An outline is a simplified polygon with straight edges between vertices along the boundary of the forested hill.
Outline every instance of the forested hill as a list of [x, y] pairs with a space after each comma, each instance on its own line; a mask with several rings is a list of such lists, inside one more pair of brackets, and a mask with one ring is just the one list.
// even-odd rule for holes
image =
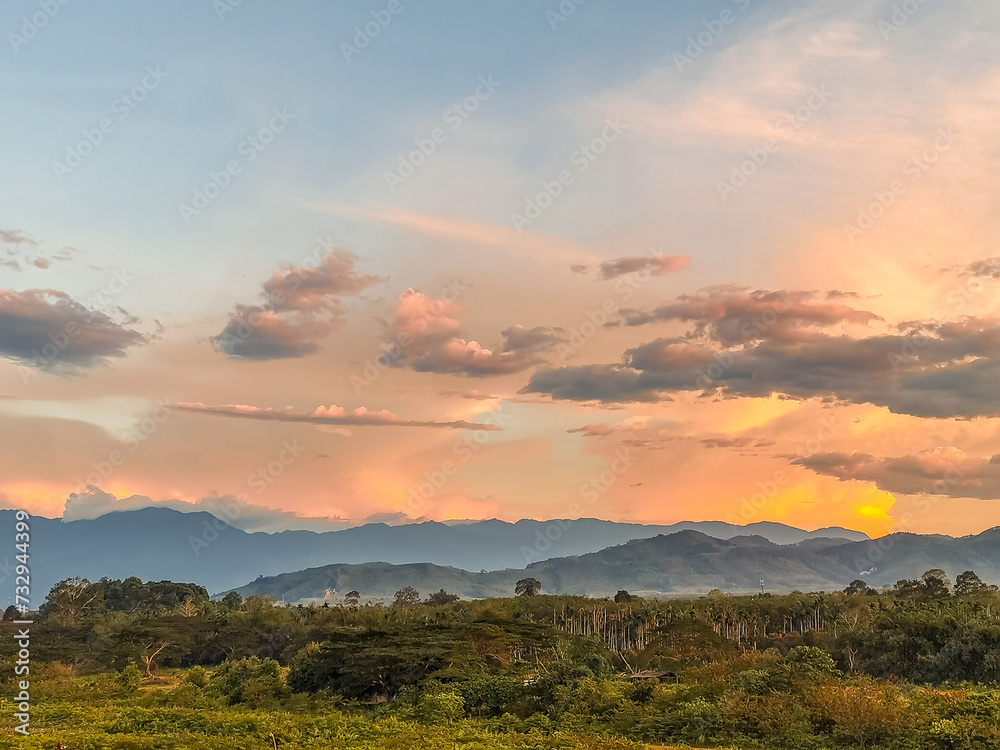
[[521, 569], [476, 573], [435, 565], [331, 565], [260, 579], [237, 589], [244, 596], [263, 594], [287, 601], [340, 596], [356, 590], [363, 600], [392, 599], [395, 592], [409, 586], [424, 594], [443, 589], [457, 595], [474, 598], [510, 595], [516, 582], [527, 575], [539, 580], [545, 593], [610, 596], [623, 589], [640, 595], [703, 594], [715, 588], [728, 592], [751, 592], [759, 589], [761, 579], [772, 592], [840, 590], [859, 577], [873, 587], [888, 586], [901, 579], [915, 579], [931, 568], [942, 568], [952, 577], [972, 568], [988, 583], [1000, 583], [1000, 528], [963, 538], [898, 534], [875, 541], [808, 540], [792, 545], [777, 545], [757, 535], [720, 540], [695, 531], [685, 531], [632, 542], [585, 555], [546, 560]]
[[[867, 539], [862, 533], [836, 528], [808, 532], [778, 523], [757, 523], [744, 527], [718, 522], [687, 522], [670, 526], [651, 526], [586, 519], [542, 521], [527, 520], [511, 523], [496, 520], [446, 524], [433, 522], [396, 526], [378, 523], [332, 532], [293, 531], [248, 533], [204, 512], [183, 513], [163, 506], [108, 514], [92, 520], [31, 519], [32, 580], [35, 589], [47, 591], [55, 582], [72, 576], [92, 579], [137, 576], [145, 580], [182, 580], [194, 582], [216, 592], [239, 586], [261, 575], [268, 576], [333, 563], [430, 563], [473, 571], [524, 568], [527, 564], [550, 558], [585, 554], [633, 540], [694, 528], [721, 539], [747, 533], [758, 534], [782, 545], [817, 537]], [[8, 552], [0, 552], [0, 580], [7, 569], [13, 570], [14, 511], [4, 510], [0, 512], [0, 538], [11, 540]]]

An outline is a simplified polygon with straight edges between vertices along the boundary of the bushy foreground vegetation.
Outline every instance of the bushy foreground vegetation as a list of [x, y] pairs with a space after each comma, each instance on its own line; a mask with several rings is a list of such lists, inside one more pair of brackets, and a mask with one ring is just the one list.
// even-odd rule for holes
[[[959, 596], [919, 582], [895, 593], [878, 594], [858, 584], [844, 594], [734, 597], [717, 594], [695, 601], [650, 602], [622, 594], [614, 601], [542, 595], [458, 603], [439, 596], [432, 605], [404, 596], [399, 606], [286, 607], [260, 598], [211, 602], [202, 590], [182, 584], [147, 584], [134, 580], [56, 586], [32, 629], [32, 738], [13, 738], [10, 701], [0, 704], [0, 745], [49, 749], [62, 740], [72, 748], [476, 748], [623, 748], [650, 745], [819, 750], [824, 748], [985, 750], [1000, 747], [1000, 597], [987, 587], [966, 589]], [[12, 696], [11, 675], [4, 675], [3, 697]]]

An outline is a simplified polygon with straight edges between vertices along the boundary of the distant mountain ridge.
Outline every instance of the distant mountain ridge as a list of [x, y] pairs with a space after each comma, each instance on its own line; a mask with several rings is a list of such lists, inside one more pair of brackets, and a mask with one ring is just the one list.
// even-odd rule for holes
[[[88, 578], [137, 576], [145, 580], [173, 580], [197, 583], [215, 592], [231, 589], [256, 578], [330, 564], [389, 563], [393, 564], [424, 563], [470, 571], [515, 569], [550, 558], [583, 555], [638, 539], [684, 530], [699, 530], [721, 540], [748, 533], [757, 534], [779, 544], [792, 544], [824, 536], [851, 540], [868, 539], [862, 533], [838, 528], [808, 532], [778, 523], [764, 522], [742, 527], [720, 522], [684, 522], [667, 526], [618, 523], [593, 519], [509, 522], [490, 520], [449, 525], [435, 522], [396, 526], [377, 523], [331, 532], [294, 531], [249, 533], [228, 525], [206, 512], [184, 513], [160, 506], [107, 514], [96, 519], [69, 521], [31, 517], [31, 566], [34, 597], [42, 598], [56, 581], [75, 576]], [[8, 550], [0, 551], [0, 580], [13, 569], [14, 510], [1, 510], [0, 515], [0, 538], [12, 540]]]
[[327, 589], [341, 594], [357, 589], [364, 599], [390, 599], [395, 591], [410, 585], [425, 595], [441, 588], [464, 597], [510, 596], [518, 579], [529, 576], [539, 579], [545, 592], [607, 597], [622, 589], [645, 596], [700, 595], [716, 588], [733, 593], [758, 591], [761, 580], [770, 592], [839, 590], [860, 577], [874, 587], [889, 585], [902, 578], [917, 578], [928, 569], [941, 567], [953, 578], [963, 571], [973, 569], [988, 583], [1000, 583], [1000, 527], [975, 536], [959, 538], [900, 533], [875, 541], [811, 539], [788, 545], [777, 545], [760, 536], [739, 536], [724, 541], [691, 529], [639, 540], [584, 555], [552, 559], [530, 565], [525, 569], [475, 573], [436, 565], [332, 565], [258, 580], [237, 589], [244, 596], [264, 594], [286, 601], [323, 599]]

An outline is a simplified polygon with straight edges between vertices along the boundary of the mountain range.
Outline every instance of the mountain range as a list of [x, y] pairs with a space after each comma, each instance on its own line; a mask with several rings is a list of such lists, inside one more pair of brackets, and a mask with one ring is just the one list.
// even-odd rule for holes
[[322, 598], [335, 591], [334, 601], [350, 590], [359, 591], [363, 601], [391, 599], [395, 591], [411, 585], [423, 595], [441, 589], [468, 598], [512, 595], [516, 581], [529, 576], [541, 581], [543, 592], [603, 597], [624, 589], [643, 596], [702, 595], [715, 588], [734, 594], [759, 590], [761, 581], [772, 592], [840, 590], [859, 577], [873, 587], [888, 586], [902, 578], [917, 578], [930, 568], [942, 568], [953, 578], [965, 570], [975, 570], [986, 583], [1000, 583], [1000, 526], [982, 534], [957, 539], [945, 536], [898, 533], [878, 540], [852, 541], [847, 539], [811, 538], [792, 544], [777, 544], [757, 534], [721, 540], [692, 529], [635, 541], [583, 555], [552, 559], [532, 564], [526, 568], [477, 573], [430, 564], [392, 565], [377, 563], [358, 565], [331, 565], [260, 579], [236, 590], [244, 596], [263, 594], [291, 602]]
[[[808, 532], [778, 523], [762, 522], [743, 527], [719, 522], [687, 522], [664, 526], [611, 522], [592, 519], [506, 522], [494, 520], [445, 524], [434, 522], [394, 526], [377, 523], [331, 532], [294, 531], [249, 533], [229, 525], [206, 512], [184, 513], [168, 508], [152, 507], [108, 514], [92, 520], [65, 521], [37, 516], [31, 517], [30, 568], [34, 600], [39, 601], [57, 581], [74, 576], [91, 579], [137, 577], [147, 580], [171, 580], [198, 583], [213, 593], [232, 589], [256, 578], [332, 564], [388, 563], [399, 564], [417, 563], [466, 571], [493, 571], [524, 568], [528, 564], [552, 558], [584, 555], [634, 540], [694, 529], [720, 540], [751, 533], [782, 546], [820, 537], [865, 541], [865, 534], [838, 528]], [[0, 582], [13, 579], [15, 510], [0, 510], [0, 539], [10, 540], [0, 551]]]

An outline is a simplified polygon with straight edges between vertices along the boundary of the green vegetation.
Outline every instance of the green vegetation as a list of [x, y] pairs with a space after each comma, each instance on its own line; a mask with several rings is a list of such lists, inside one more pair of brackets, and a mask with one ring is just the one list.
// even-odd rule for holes
[[[168, 583], [68, 581], [55, 586], [32, 629], [32, 738], [13, 737], [12, 674], [3, 675], [0, 746], [51, 748], [59, 740], [74, 748], [437, 748], [625, 748], [652, 745], [755, 749], [986, 750], [1000, 745], [1000, 594], [968, 573], [957, 577], [954, 589], [938, 570], [915, 581], [902, 581], [891, 592], [877, 593], [858, 581], [841, 594], [733, 597], [717, 592], [698, 600], [648, 601], [620, 591], [615, 601], [535, 594], [462, 603], [441, 590], [422, 600], [416, 591], [401, 591], [393, 606], [289, 607], [258, 597], [227, 596], [215, 603], [197, 586]], [[4, 622], [0, 656], [11, 664], [11, 623]]]

